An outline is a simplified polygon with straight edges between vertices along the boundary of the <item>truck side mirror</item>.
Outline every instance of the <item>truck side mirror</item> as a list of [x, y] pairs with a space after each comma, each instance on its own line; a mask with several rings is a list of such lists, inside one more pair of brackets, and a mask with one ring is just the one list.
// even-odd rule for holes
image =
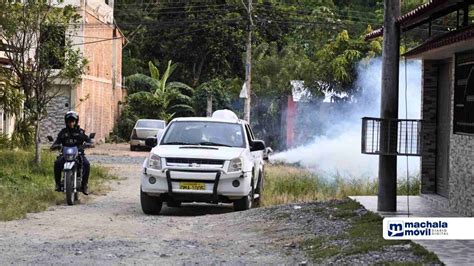
[[146, 146], [153, 148], [154, 147], [157, 145], [157, 138], [155, 137], [148, 137], [145, 141]]
[[273, 153], [273, 149], [271, 147], [267, 147], [264, 152], [263, 159], [267, 161], [268, 161], [269, 158], [269, 154], [272, 153]]
[[264, 151], [266, 148], [264, 141], [260, 140], [256, 140], [251, 143], [250, 151]]

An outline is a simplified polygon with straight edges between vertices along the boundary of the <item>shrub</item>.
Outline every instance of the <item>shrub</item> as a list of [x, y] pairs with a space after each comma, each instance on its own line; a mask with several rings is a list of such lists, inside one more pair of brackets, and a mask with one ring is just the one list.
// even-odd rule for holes
[[213, 99], [212, 108], [213, 110], [226, 109], [230, 109], [231, 103], [230, 96], [230, 92], [226, 90], [226, 88], [223, 81], [219, 79], [214, 79], [210, 81], [202, 84], [195, 90], [192, 99], [196, 115], [201, 116], [206, 116], [207, 108], [207, 98], [209, 94], [212, 95], [212, 101]]
[[125, 84], [127, 91], [128, 95], [131, 95], [138, 92], [153, 92], [156, 88], [158, 85], [155, 80], [148, 76], [141, 74], [134, 74], [125, 78]]

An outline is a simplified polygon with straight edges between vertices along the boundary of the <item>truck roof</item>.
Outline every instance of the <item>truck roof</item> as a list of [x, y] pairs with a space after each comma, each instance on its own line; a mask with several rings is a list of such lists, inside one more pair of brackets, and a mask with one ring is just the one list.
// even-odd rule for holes
[[213, 122], [222, 122], [229, 123], [244, 124], [248, 123], [244, 120], [238, 119], [224, 119], [220, 118], [204, 117], [185, 117], [181, 118], [176, 118], [171, 121], [171, 122], [178, 121], [194, 121]]
[[164, 122], [164, 120], [160, 119], [139, 119], [136, 121], [160, 121]]

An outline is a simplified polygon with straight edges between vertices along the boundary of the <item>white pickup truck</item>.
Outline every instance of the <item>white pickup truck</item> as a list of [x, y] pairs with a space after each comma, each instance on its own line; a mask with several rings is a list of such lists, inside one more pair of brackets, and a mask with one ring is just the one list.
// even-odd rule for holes
[[179, 207], [182, 202], [233, 203], [234, 210], [238, 211], [250, 209], [254, 204], [258, 205], [260, 201], [264, 183], [264, 152], [266, 148], [263, 141], [255, 140], [251, 129], [246, 121], [241, 120], [232, 112], [228, 110], [220, 110], [215, 112], [211, 118], [178, 118], [171, 121], [161, 136], [147, 140], [147, 145], [155, 146], [151, 151], [149, 157], [143, 162], [143, 171], [141, 177], [141, 204], [144, 214], [158, 214], [161, 210], [163, 202], [167, 202], [168, 207]]

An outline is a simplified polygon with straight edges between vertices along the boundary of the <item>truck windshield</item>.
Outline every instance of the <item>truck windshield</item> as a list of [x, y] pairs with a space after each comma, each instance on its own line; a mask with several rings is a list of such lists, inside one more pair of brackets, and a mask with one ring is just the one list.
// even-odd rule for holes
[[239, 124], [220, 122], [194, 121], [176, 121], [171, 124], [165, 134], [161, 143], [161, 145], [192, 145], [215, 146], [238, 147], [245, 147], [243, 131], [242, 126]]
[[164, 129], [165, 127], [165, 123], [164, 121], [156, 120], [139, 120], [136, 127], [141, 128], [155, 128]]

